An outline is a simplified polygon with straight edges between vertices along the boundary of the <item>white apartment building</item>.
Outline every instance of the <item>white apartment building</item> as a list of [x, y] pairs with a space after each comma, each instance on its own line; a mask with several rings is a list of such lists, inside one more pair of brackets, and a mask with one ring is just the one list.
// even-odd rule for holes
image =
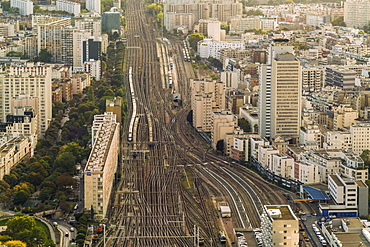
[[75, 20], [75, 27], [79, 30], [83, 30], [91, 32], [89, 36], [93, 36], [95, 40], [96, 38], [97, 40], [100, 36], [101, 38], [101, 20], [99, 19], [87, 19], [89, 18], [85, 19]]
[[318, 171], [320, 175], [320, 182], [327, 182], [329, 174], [330, 175], [337, 174], [341, 174], [342, 165], [342, 161], [341, 156], [342, 156], [342, 152], [338, 150], [315, 150], [317, 151], [310, 150], [305, 153], [302, 157], [301, 162], [316, 166], [318, 167]]
[[221, 81], [225, 83], [226, 88], [231, 89], [237, 89], [240, 82], [240, 70], [236, 70], [232, 71], [225, 71], [221, 72]]
[[100, 14], [101, 14], [101, 0], [86, 0], [86, 9], [90, 11], [90, 12], [94, 12]]
[[326, 143], [324, 143], [324, 148], [331, 149], [348, 150], [352, 148], [351, 134], [350, 132], [338, 131], [328, 131], [326, 134]]
[[221, 39], [221, 22], [216, 19], [212, 19], [208, 21], [207, 28], [207, 34], [208, 38], [212, 38], [213, 41], [220, 41]]
[[347, 105], [341, 105], [339, 106], [334, 108], [333, 110], [334, 114], [333, 121], [333, 129], [338, 129], [347, 128], [349, 127], [356, 122], [356, 120], [358, 117], [358, 111], [354, 110], [351, 106]]
[[328, 184], [329, 194], [330, 196], [334, 201], [337, 205], [343, 205], [344, 208], [348, 210], [352, 209], [357, 211], [358, 204], [357, 191], [357, 186], [354, 180], [342, 177], [336, 174], [335, 174], [328, 176]]
[[370, 2], [365, 0], [346, 0], [344, 3], [344, 23], [345, 21], [347, 27], [362, 27], [368, 24], [370, 20]]
[[94, 76], [96, 80], [100, 80], [101, 74], [101, 61], [99, 60], [92, 60], [84, 62], [84, 72], [89, 73], [93, 78]]
[[33, 14], [33, 2], [29, 0], [10, 0], [10, 7], [20, 8], [19, 9], [19, 14], [25, 16]]
[[294, 173], [294, 178], [298, 180], [304, 184], [309, 184], [320, 183], [321, 181], [321, 175], [319, 174], [319, 170], [318, 166], [309, 163], [299, 162], [295, 162], [294, 164], [294, 168], [293, 175]]
[[299, 247], [299, 223], [297, 218], [289, 205], [264, 205], [264, 212], [261, 216], [261, 223], [262, 237], [263, 243], [265, 247], [282, 246]]
[[282, 154], [278, 153], [279, 154], [275, 154], [271, 155], [271, 160], [269, 169], [275, 174], [287, 178], [293, 178], [294, 164], [294, 159], [286, 154]]
[[198, 42], [198, 51], [201, 58], [206, 58], [213, 57], [217, 59], [220, 59], [220, 50], [222, 49], [229, 48], [234, 49], [245, 50], [245, 47], [244, 43], [238, 42], [217, 41], [214, 41], [210, 38], [206, 38], [203, 40]]
[[369, 149], [370, 145], [370, 124], [354, 124], [350, 126], [351, 139], [352, 143], [352, 151], [355, 153], [360, 155], [364, 150]]
[[0, 73], [0, 95], [4, 95], [0, 100], [0, 104], [5, 107], [0, 107], [0, 121], [5, 122], [6, 116], [12, 113], [11, 102], [14, 97], [18, 97], [26, 94], [29, 97], [38, 98], [38, 112], [36, 112], [39, 117], [39, 128], [42, 134], [44, 134], [48, 127], [52, 117], [52, 101], [51, 80], [52, 70], [50, 66], [30, 63], [19, 65], [7, 66], [7, 72], [4, 71]]
[[63, 11], [73, 14], [75, 15], [73, 16], [77, 16], [80, 14], [81, 10], [81, 6], [79, 3], [73, 2], [66, 0], [56, 0], [56, 10]]
[[315, 26], [319, 26], [323, 24], [327, 24], [330, 23], [331, 20], [330, 15], [312, 14], [307, 14], [306, 17], [306, 24], [308, 25]]
[[260, 17], [260, 26], [262, 30], [276, 30], [278, 28], [278, 24], [277, 17]]
[[230, 32], [233, 33], [244, 33], [244, 31], [254, 29], [261, 29], [260, 18], [258, 17], [250, 17], [244, 18], [238, 17], [240, 18], [234, 18], [230, 20]]
[[120, 124], [115, 121], [115, 117], [113, 113], [110, 112], [103, 115], [94, 116], [93, 126], [94, 130], [92, 135], [93, 145], [91, 152], [84, 171], [84, 205], [86, 210], [90, 210], [93, 209], [96, 214], [95, 217], [98, 219], [105, 219], [107, 215], [114, 178], [118, 163], [118, 157], [120, 142], [119, 140]]
[[58, 17], [43, 22], [37, 23], [35, 28], [37, 31], [37, 53], [39, 53], [42, 49], [46, 49], [52, 56], [52, 62], [62, 62], [62, 44], [64, 41], [62, 37], [62, 30], [66, 27], [71, 25], [71, 18], [66, 18]]
[[272, 166], [271, 161], [272, 163], [271, 156], [275, 154], [279, 154], [279, 150], [274, 146], [270, 145], [261, 146], [263, 145], [258, 145], [258, 160], [261, 164], [263, 166], [266, 168], [268, 168]]

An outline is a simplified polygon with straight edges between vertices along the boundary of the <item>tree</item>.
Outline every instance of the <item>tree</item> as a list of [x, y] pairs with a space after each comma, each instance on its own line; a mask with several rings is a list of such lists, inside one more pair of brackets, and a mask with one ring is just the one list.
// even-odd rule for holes
[[13, 203], [16, 205], [21, 205], [25, 203], [29, 198], [30, 197], [30, 193], [27, 193], [29, 192], [22, 190], [20, 190], [13, 193]]
[[246, 119], [239, 119], [238, 124], [242, 130], [243, 129], [246, 132], [251, 132], [251, 127], [249, 123]]
[[10, 186], [6, 181], [2, 180], [0, 180], [0, 193], [1, 193], [5, 191], [10, 188]]
[[196, 51], [197, 51], [197, 46], [198, 42], [204, 39], [205, 38], [204, 34], [200, 33], [194, 33], [189, 36], [188, 40], [190, 47]]
[[73, 186], [75, 184], [75, 180], [70, 176], [68, 175], [70, 174], [64, 174], [60, 176], [57, 178], [56, 185], [57, 183], [58, 187], [62, 187]]
[[39, 245], [44, 243], [46, 239], [46, 234], [42, 229], [41, 227], [37, 227], [36, 225], [36, 221], [31, 217], [26, 215], [22, 216], [17, 216], [12, 219], [8, 220], [6, 224], [7, 226], [7, 232], [8, 230], [13, 238], [13, 239], [17, 239], [22, 241], [26, 243], [28, 247], [35, 247]]
[[51, 52], [50, 54], [46, 49], [41, 49], [39, 55], [35, 60], [40, 62], [44, 62], [46, 63], [51, 62], [52, 56]]
[[246, 13], [246, 15], [251, 16], [264, 16], [264, 15], [261, 10], [257, 9], [257, 10], [250, 9], [252, 10], [248, 10]]
[[10, 240], [12, 241], [8, 241], [4, 243], [5, 246], [10, 247], [27, 247], [26, 243], [23, 242], [18, 240]]
[[14, 234], [17, 234], [26, 230], [33, 229], [36, 225], [36, 221], [31, 217], [27, 215], [23, 215], [25, 216], [17, 216], [13, 218], [8, 220], [6, 224], [7, 226], [7, 231], [9, 231], [14, 237]]
[[370, 166], [370, 150], [366, 149], [367, 150], [364, 150], [360, 156], [363, 159], [365, 167], [369, 168]]
[[15, 7], [10, 7], [8, 11], [10, 13], [15, 13], [19, 14], [19, 8]]
[[336, 18], [331, 21], [331, 24], [334, 26], [341, 26], [346, 27], [346, 23], [344, 21], [344, 16], [340, 16]]
[[71, 174], [75, 174], [76, 172], [76, 167], [75, 169], [76, 161], [76, 157], [74, 157], [72, 153], [68, 152], [65, 152], [63, 153], [57, 157], [54, 163], [54, 167], [56, 171], [65, 172], [67, 172]]
[[229, 34], [230, 28], [230, 26], [226, 24], [221, 24], [221, 29], [226, 31], [226, 34]]

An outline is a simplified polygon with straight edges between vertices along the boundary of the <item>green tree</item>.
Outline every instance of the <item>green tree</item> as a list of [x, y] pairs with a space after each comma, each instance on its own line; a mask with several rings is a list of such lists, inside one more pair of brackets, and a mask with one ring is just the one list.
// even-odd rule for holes
[[264, 15], [261, 10], [257, 9], [258, 10], [251, 10], [253, 9], [249, 10], [246, 12], [246, 15], [251, 16], [264, 16]]
[[65, 152], [63, 153], [57, 157], [54, 163], [54, 167], [56, 171], [65, 172], [67, 172], [71, 174], [75, 174], [76, 172], [76, 167], [75, 169], [76, 162], [76, 158], [72, 153], [68, 152]]
[[34, 247], [39, 246], [39, 245], [44, 243], [47, 237], [45, 232], [43, 231], [41, 227], [37, 227], [36, 225], [36, 221], [31, 217], [26, 215], [22, 216], [17, 216], [7, 221], [6, 226], [7, 224], [7, 231], [9, 231], [14, 240], [15, 239], [22, 241], [26, 243], [28, 247]]
[[366, 149], [367, 150], [364, 150], [360, 156], [364, 162], [365, 167], [368, 167], [369, 169], [370, 165], [370, 150]]
[[238, 120], [238, 124], [242, 130], [243, 129], [246, 132], [251, 132], [251, 127], [249, 123], [246, 119], [243, 118]]
[[87, 95], [89, 103], [90, 102], [94, 102], [95, 101], [94, 90], [94, 89], [91, 85], [88, 89]]
[[205, 38], [204, 34], [200, 33], [194, 33], [189, 36], [188, 40], [190, 47], [196, 51], [197, 51], [197, 46], [198, 42], [204, 39]]
[[230, 26], [226, 24], [221, 24], [221, 29], [226, 31], [226, 34], [229, 34], [230, 28]]
[[29, 198], [30, 197], [30, 193], [27, 193], [29, 192], [22, 190], [18, 190], [20, 191], [13, 192], [13, 203], [16, 205], [21, 205], [25, 203]]
[[19, 14], [19, 8], [15, 7], [10, 7], [8, 11], [10, 13], [14, 13]]
[[5, 241], [4, 246], [9, 247], [27, 247], [26, 243], [23, 242], [18, 240], [11, 240], [6, 242]]
[[344, 16], [340, 16], [336, 18], [331, 21], [331, 24], [334, 26], [341, 26], [346, 27], [346, 23], [344, 21]]
[[51, 62], [52, 56], [51, 52], [50, 54], [46, 49], [41, 49], [38, 56], [35, 60], [40, 62], [44, 62], [46, 63]]

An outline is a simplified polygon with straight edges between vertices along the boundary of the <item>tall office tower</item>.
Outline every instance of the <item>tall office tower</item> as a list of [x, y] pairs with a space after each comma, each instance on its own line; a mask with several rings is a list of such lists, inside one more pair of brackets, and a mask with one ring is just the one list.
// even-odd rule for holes
[[268, 65], [261, 65], [259, 69], [260, 73], [260, 77], [259, 107], [259, 134], [263, 137], [273, 138], [278, 135], [288, 138], [298, 138], [299, 134], [301, 115], [301, 71], [300, 62], [293, 56], [293, 46], [271, 46]]
[[51, 62], [62, 62], [62, 41], [63, 43], [62, 34], [62, 30], [66, 27], [71, 25], [71, 18], [66, 18], [58, 17], [42, 22], [36, 24], [38, 45], [37, 50], [38, 54], [42, 49], [46, 49], [52, 56]]
[[82, 19], [80, 20], [76, 20], [75, 23], [75, 27], [80, 30], [90, 31], [90, 36], [92, 36], [95, 38], [97, 38], [101, 36], [101, 20], [99, 19]]
[[91, 12], [93, 12], [101, 14], [101, 1], [99, 0], [86, 0], [86, 9], [90, 11]]
[[346, 23], [347, 27], [362, 27], [369, 24], [370, 18], [370, 1], [366, 0], [346, 0], [344, 3], [344, 22]]
[[33, 14], [33, 2], [29, 0], [11, 0], [10, 3], [10, 7], [18, 8], [19, 10], [19, 14], [22, 15], [29, 15]]
[[50, 66], [30, 63], [8, 66], [6, 72], [0, 72], [0, 95], [3, 95], [0, 99], [0, 121], [4, 122], [7, 115], [12, 114], [12, 104], [13, 97], [19, 97], [23, 95], [34, 98], [38, 98], [38, 105], [35, 109], [39, 111], [35, 113], [39, 116], [39, 129], [42, 135], [44, 134], [48, 127], [52, 117], [52, 93], [51, 86], [52, 70]]

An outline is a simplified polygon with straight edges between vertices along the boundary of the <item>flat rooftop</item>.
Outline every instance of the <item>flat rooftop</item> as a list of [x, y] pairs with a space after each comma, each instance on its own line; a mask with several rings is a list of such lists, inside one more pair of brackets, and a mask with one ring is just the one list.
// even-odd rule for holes
[[[288, 205], [265, 205], [266, 210], [269, 212], [271, 217], [275, 220], [297, 220], [296, 216], [293, 213]], [[275, 215], [280, 217], [274, 217]], [[279, 211], [280, 211], [279, 213], [278, 212]]]
[[369, 243], [361, 232], [357, 233], [340, 233], [336, 232], [335, 234], [338, 239], [342, 242], [343, 246], [347, 247], [351, 247], [366, 246], [370, 247], [370, 243]]
[[333, 175], [329, 175], [336, 184], [338, 186], [345, 186], [344, 182], [343, 184], [342, 181], [337, 177], [339, 176]]
[[357, 180], [356, 183], [358, 187], [362, 188], [366, 188], [368, 186], [361, 180]]

